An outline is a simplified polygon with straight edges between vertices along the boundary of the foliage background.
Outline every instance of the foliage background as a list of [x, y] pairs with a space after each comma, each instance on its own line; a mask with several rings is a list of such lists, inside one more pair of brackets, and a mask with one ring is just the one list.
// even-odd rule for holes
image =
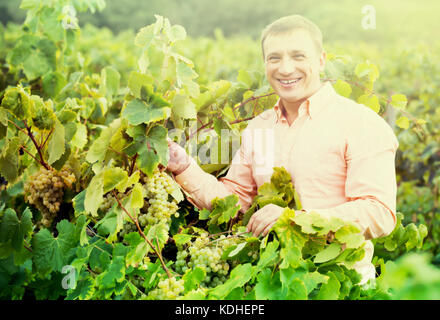
[[[215, 3], [201, 0], [173, 1], [162, 1], [154, 0], [141, 2], [108, 0], [106, 9], [100, 12], [79, 14], [81, 37], [76, 46], [85, 58], [83, 69], [89, 77], [85, 82], [91, 87], [99, 85], [101, 71], [106, 67], [114, 67], [121, 74], [121, 88], [126, 87], [130, 72], [137, 69], [137, 60], [140, 55], [140, 49], [134, 45], [134, 38], [139, 29], [154, 22], [154, 14], [159, 14], [169, 18], [172, 24], [182, 24], [190, 37], [176, 44], [176, 51], [195, 62], [194, 69], [198, 74], [197, 82], [203, 86], [221, 79], [236, 81], [242, 69], [256, 71], [257, 77], [251, 85], [254, 90], [265, 84], [258, 38], [262, 28], [276, 18], [292, 13], [302, 14], [316, 22], [323, 29], [326, 50], [347, 59], [348, 70], [353, 70], [358, 63], [367, 60], [377, 65], [380, 76], [374, 87], [375, 93], [380, 96], [388, 97], [395, 93], [402, 93], [407, 97], [408, 103], [406, 108], [415, 118], [427, 120], [426, 124], [419, 126], [413, 122], [405, 129], [396, 125], [396, 118], [400, 116], [400, 111], [388, 108], [388, 103], [381, 101], [381, 110], [399, 138], [400, 145], [396, 159], [398, 186], [397, 211], [402, 213], [402, 222], [405, 226], [426, 224], [428, 231], [428, 236], [422, 248], [412, 246], [410, 250], [426, 252], [424, 256], [407, 255], [401, 230], [397, 230], [387, 239], [377, 240], [375, 262], [378, 272], [384, 271], [384, 261], [397, 260], [397, 265], [390, 265], [382, 280], [382, 288], [391, 287], [398, 291], [393, 298], [405, 299], [438, 298], [440, 251], [440, 220], [439, 216], [440, 186], [440, 145], [439, 136], [440, 70], [439, 39], [436, 33], [440, 28], [438, 17], [440, 2], [432, 0], [420, 2], [408, 1], [370, 1], [366, 3], [355, 1], [275, 1], [239, 1], [223, 0]], [[0, 21], [7, 26], [5, 41], [0, 43], [0, 59], [4, 60], [7, 52], [12, 49], [21, 32], [19, 27], [13, 23], [22, 24], [26, 11], [17, 9], [21, 0], [0, 0]], [[361, 10], [365, 4], [373, 5], [377, 13], [375, 30], [363, 30], [361, 26], [362, 15]], [[120, 95], [112, 107], [113, 114], [108, 114], [107, 118], [99, 123], [108, 125], [113, 118], [118, 116], [123, 99]], [[344, 75], [328, 68], [326, 76], [338, 78]], [[15, 79], [2, 79], [1, 86], [14, 85]], [[364, 295], [368, 298], [383, 298], [379, 291]], [[3, 271], [5, 265], [13, 269], [11, 262], [3, 260]], [[9, 190], [10, 197], [18, 195], [20, 191]], [[47, 298], [48, 290], [39, 296], [35, 293], [37, 297]], [[17, 275], [16, 269], [7, 271]], [[39, 282], [31, 285], [38, 289]]]

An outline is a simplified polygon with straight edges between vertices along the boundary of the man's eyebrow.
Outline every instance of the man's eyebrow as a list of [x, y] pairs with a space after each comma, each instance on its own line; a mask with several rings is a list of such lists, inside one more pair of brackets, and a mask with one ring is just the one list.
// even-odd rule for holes
[[[297, 54], [299, 53], [304, 54], [306, 53], [302, 50], [292, 50], [288, 52], [290, 53], [288, 54]], [[278, 51], [272, 51], [274, 52], [270, 52], [266, 55], [268, 56], [273, 55], [278, 55], [281, 53]]]

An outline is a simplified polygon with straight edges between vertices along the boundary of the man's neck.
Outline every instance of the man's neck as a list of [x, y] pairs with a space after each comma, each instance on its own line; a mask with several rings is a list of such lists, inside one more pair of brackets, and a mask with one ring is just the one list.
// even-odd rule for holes
[[308, 99], [318, 91], [322, 88], [323, 84], [320, 81], [315, 90], [313, 90], [311, 94], [310, 94], [306, 97], [300, 100], [293, 102], [282, 101], [282, 112], [284, 116], [287, 120], [290, 126], [293, 123], [298, 116], [298, 112], [301, 105]]

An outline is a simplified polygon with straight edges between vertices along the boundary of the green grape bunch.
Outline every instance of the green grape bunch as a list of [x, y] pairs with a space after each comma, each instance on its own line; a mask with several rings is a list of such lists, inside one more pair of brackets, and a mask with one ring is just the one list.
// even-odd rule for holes
[[166, 300], [175, 299], [183, 294], [184, 290], [184, 280], [175, 278], [176, 277], [170, 277], [172, 278], [167, 278], [159, 281], [157, 288], [149, 292], [148, 297], [149, 298], [157, 300]]
[[71, 188], [75, 181], [75, 176], [69, 167], [65, 166], [59, 171], [52, 169], [48, 169], [41, 167], [39, 171], [29, 177], [28, 182], [24, 185], [25, 199], [26, 202], [35, 206], [41, 213], [43, 217], [40, 222], [42, 226], [49, 227], [59, 211], [63, 198], [65, 188]]
[[238, 238], [229, 238], [222, 234], [218, 239], [211, 241], [207, 233], [202, 233], [197, 239], [177, 252], [175, 267], [177, 272], [184, 273], [189, 269], [198, 267], [202, 269], [206, 272], [206, 276], [202, 281], [201, 286], [206, 288], [215, 287], [225, 282], [231, 266], [227, 261], [221, 259], [225, 250], [230, 247], [237, 244]]
[[176, 190], [174, 189], [178, 188], [170, 176], [166, 172], [157, 170], [151, 177], [143, 177], [144, 186], [147, 191], [146, 197], [148, 200], [145, 206], [141, 209], [141, 213], [139, 216], [139, 222], [141, 226], [151, 225], [161, 223], [169, 224], [172, 216], [178, 217], [179, 213], [177, 212], [178, 208], [178, 201], [171, 196]]

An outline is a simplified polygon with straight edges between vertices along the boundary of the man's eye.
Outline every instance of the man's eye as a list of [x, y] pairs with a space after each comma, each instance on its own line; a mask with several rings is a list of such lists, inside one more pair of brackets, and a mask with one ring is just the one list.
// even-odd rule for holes
[[271, 61], [274, 61], [279, 60], [279, 57], [269, 57], [270, 62]]
[[293, 57], [297, 58], [302, 58], [306, 57], [302, 54], [298, 54]]

